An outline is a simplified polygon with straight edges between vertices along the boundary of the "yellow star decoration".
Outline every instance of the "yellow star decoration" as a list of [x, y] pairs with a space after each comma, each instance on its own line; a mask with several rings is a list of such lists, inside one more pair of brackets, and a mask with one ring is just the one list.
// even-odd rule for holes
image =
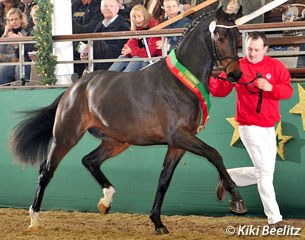
[[239, 127], [238, 121], [237, 123], [234, 117], [230, 117], [232, 118], [226, 118], [226, 119], [230, 124], [231, 125], [233, 126], [234, 130], [233, 135], [232, 137], [230, 146], [232, 146], [237, 143], [240, 138], [238, 127]]
[[300, 85], [302, 84], [298, 84], [299, 99], [299, 103], [296, 105], [291, 109], [290, 109], [289, 113], [297, 114], [301, 114], [302, 121], [303, 125], [303, 129], [305, 132], [305, 89]]
[[282, 122], [280, 121], [276, 129], [277, 138], [279, 142], [278, 141], [277, 152], [279, 156], [280, 156], [282, 160], [285, 160], [284, 148], [284, 144], [288, 141], [294, 137], [290, 136], [283, 135], [282, 124]]
[[[279, 123], [276, 129], [276, 133], [278, 141], [279, 141], [277, 147], [277, 153], [283, 161], [284, 159], [285, 161], [284, 147], [285, 143], [294, 137], [290, 136], [287, 136], [283, 134], [282, 126], [282, 122], [279, 122]], [[237, 143], [240, 138], [239, 132], [238, 128], [239, 126], [238, 122], [236, 122], [234, 117], [230, 118], [226, 118], [226, 119], [234, 129], [233, 135], [231, 141], [230, 146], [232, 146]]]

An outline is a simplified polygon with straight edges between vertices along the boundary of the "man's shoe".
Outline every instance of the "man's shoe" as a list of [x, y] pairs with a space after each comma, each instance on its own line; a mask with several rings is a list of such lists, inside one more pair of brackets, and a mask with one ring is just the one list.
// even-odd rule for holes
[[281, 221], [273, 224], [269, 224], [267, 225], [271, 228], [279, 229], [284, 228], [286, 224], [283, 222], [285, 221]]
[[216, 194], [217, 198], [219, 201], [223, 201], [225, 198], [227, 190], [226, 189], [223, 183], [223, 181], [219, 176], [219, 182], [216, 190]]

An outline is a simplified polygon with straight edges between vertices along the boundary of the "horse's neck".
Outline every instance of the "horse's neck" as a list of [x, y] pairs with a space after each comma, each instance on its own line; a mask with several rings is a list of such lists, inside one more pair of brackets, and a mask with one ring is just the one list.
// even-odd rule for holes
[[181, 41], [177, 47], [176, 52], [177, 59], [191, 72], [197, 77], [206, 88], [208, 88], [208, 83], [210, 75], [212, 70], [214, 58], [213, 55], [213, 49], [211, 39], [211, 34], [208, 27], [209, 23], [215, 19], [215, 15], [211, 14], [207, 16], [203, 16], [195, 21], [200, 21], [197, 25], [193, 25], [186, 31], [186, 35], [182, 37]]
[[[177, 55], [178, 60], [191, 72], [199, 79], [206, 88], [208, 87], [208, 83], [209, 77], [210, 76], [213, 64], [213, 59], [210, 55], [206, 42], [193, 35], [194, 36], [189, 36], [193, 38], [193, 40], [177, 49], [178, 50]], [[194, 42], [196, 44], [191, 44]]]

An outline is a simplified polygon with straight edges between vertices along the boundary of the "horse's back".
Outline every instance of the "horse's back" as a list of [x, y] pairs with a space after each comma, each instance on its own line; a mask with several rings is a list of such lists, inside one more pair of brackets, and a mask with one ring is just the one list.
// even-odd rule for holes
[[[195, 113], [190, 107], [193, 103], [181, 95], [175, 84], [171, 83], [176, 81], [169, 72], [163, 69], [167, 67], [161, 62], [158, 62], [142, 70], [129, 73], [122, 73], [107, 71], [98, 71], [88, 74], [73, 85], [68, 91], [66, 101], [70, 103], [66, 106], [74, 105], [76, 113], [81, 116], [81, 119], [87, 122], [87, 128], [95, 127], [100, 129], [105, 135], [110, 136], [122, 142], [129, 142], [130, 144], [145, 145], [152, 142], [166, 143], [169, 130], [177, 126], [179, 122], [187, 125], [197, 117]], [[157, 71], [162, 71], [164, 74], [156, 74]]]

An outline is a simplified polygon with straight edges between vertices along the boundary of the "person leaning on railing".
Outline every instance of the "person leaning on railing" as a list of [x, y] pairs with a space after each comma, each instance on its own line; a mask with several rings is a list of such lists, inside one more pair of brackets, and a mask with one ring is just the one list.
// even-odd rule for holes
[[2, 36], [4, 32], [6, 23], [6, 16], [8, 11], [12, 8], [14, 8], [18, 6], [19, 2], [18, 2], [15, 0], [0, 0], [0, 35]]
[[[152, 37], [146, 38], [147, 46], [147, 49], [144, 42], [145, 38], [130, 38], [124, 46], [121, 51], [120, 59], [125, 59], [136, 58], [141, 61], [136, 61], [116, 62], [112, 64], [108, 70], [110, 71], [123, 72], [132, 72], [140, 69], [148, 65], [150, 62], [141, 60], [143, 58], [161, 56], [162, 54], [161, 50], [157, 48], [156, 43], [160, 38]], [[131, 30], [134, 31], [147, 30], [155, 26], [159, 23], [159, 20], [153, 18], [148, 12], [146, 8], [142, 5], [137, 5], [132, 8], [130, 13], [131, 25]]]
[[[118, 13], [122, 4], [116, 0], [101, 0], [101, 12], [104, 18], [103, 21], [98, 24], [94, 32], [106, 32], [129, 31], [130, 29], [130, 25], [128, 20], [123, 17]], [[116, 58], [120, 55], [121, 49], [127, 40], [125, 39], [117, 39], [115, 40], [99, 40], [93, 42], [93, 55], [94, 59], [111, 59]], [[107, 70], [112, 63], [107, 62], [103, 63], [94, 63], [94, 70], [98, 70], [100, 69]], [[83, 60], [88, 60], [88, 56], [89, 46], [85, 45], [80, 52], [80, 58]]]
[[[102, 20], [102, 15], [99, 7], [101, 3], [101, 0], [74, 0], [71, 7], [72, 11], [72, 30], [73, 34], [89, 33], [93, 33], [96, 27]], [[87, 64], [74, 64], [74, 70], [77, 76], [82, 75], [83, 71]], [[79, 43], [75, 41], [73, 44], [73, 56], [74, 60], [80, 60], [80, 55], [78, 51], [77, 52], [77, 47]]]
[[[165, 11], [165, 17], [164, 21], [168, 20], [180, 14], [181, 5], [178, 0], [164, 0], [163, 5], [163, 7]], [[191, 23], [191, 20], [187, 18], [183, 18], [165, 27], [165, 29], [183, 28], [187, 28]], [[165, 48], [168, 52], [172, 50], [177, 44], [180, 39], [181, 38], [177, 36], [173, 36], [165, 39]], [[162, 49], [162, 40], [160, 40], [156, 42], [157, 46], [158, 49]]]
[[[19, 38], [27, 35], [25, 28], [27, 24], [27, 20], [23, 13], [22, 13], [20, 9], [16, 8], [11, 8], [7, 14], [7, 22], [5, 28], [4, 35], [3, 33], [2, 37]], [[15, 62], [17, 57], [15, 48], [16, 49], [18, 48], [18, 44], [0, 44], [0, 53], [2, 54], [3, 58], [0, 59], [0, 62]], [[0, 84], [6, 84], [16, 80], [16, 66], [12, 65], [2, 65], [0, 68]]]

